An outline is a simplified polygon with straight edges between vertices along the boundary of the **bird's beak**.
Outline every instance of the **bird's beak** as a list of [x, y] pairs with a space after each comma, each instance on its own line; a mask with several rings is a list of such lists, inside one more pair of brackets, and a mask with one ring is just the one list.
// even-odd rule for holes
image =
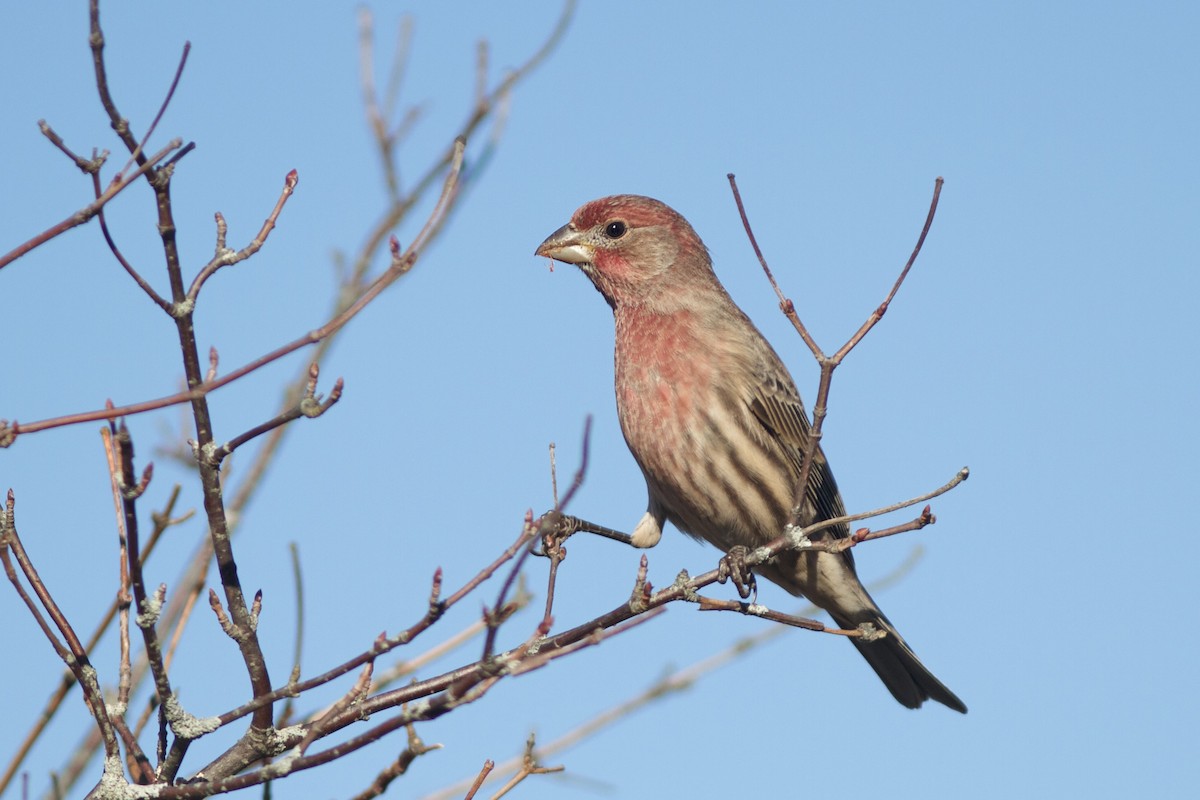
[[569, 224], [563, 226], [548, 237], [535, 251], [535, 255], [548, 257], [565, 263], [574, 264], [590, 263], [593, 259], [594, 251], [593, 246], [585, 242], [582, 235]]

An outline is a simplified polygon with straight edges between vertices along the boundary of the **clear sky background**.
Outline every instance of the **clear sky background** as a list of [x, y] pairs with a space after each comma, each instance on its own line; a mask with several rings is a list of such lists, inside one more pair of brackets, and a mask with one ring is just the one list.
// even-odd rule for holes
[[[721, 280], [781, 353], [810, 400], [817, 384], [812, 358], [781, 315], [747, 244], [724, 175], [736, 172], [763, 249], [815, 337], [831, 350], [852, 333], [884, 294], [913, 246], [937, 175], [947, 179], [938, 215], [923, 254], [890, 313], [836, 375], [825, 444], [849, 508], [862, 510], [924, 492], [969, 464], [971, 481], [934, 504], [937, 526], [859, 549], [860, 572], [870, 581], [924, 548], [915, 572], [876, 598], [926, 663], [969, 704], [970, 714], [900, 708], [845, 641], [795, 630], [556, 757], [566, 774], [529, 780], [516, 797], [556, 797], [1184, 797], [1195, 791], [1200, 761], [1195, 532], [1197, 353], [1200, 17], [1192, 3], [735, 4], [584, 2], [559, 50], [515, 92], [502, 144], [440, 241], [409, 276], [354, 322], [322, 367], [323, 384], [342, 374], [347, 394], [330, 415], [298, 424], [236, 540], [243, 585], [267, 596], [260, 629], [278, 684], [287, 676], [295, 626], [287, 543], [299, 543], [309, 604], [304, 673], [316, 674], [420, 617], [435, 566], [457, 587], [516, 538], [525, 509], [550, 506], [546, 444], [556, 441], [563, 475], [575, 469], [585, 415], [594, 414], [591, 466], [573, 512], [625, 529], [644, 511], [644, 483], [619, 434], [611, 388], [612, 315], [584, 278], [531, 254], [583, 201], [622, 191], [656, 196], [686, 215], [710, 248]], [[223, 211], [236, 244], [253, 236], [293, 167], [301, 182], [268, 246], [254, 260], [215, 276], [200, 300], [199, 339], [230, 369], [322, 323], [334, 277], [332, 253], [356, 249], [382, 208], [383, 184], [361, 110], [354, 3], [214, 3], [178, 5], [110, 3], [104, 12], [113, 93], [140, 133], [159, 104], [185, 39], [192, 59], [155, 140], [195, 140], [173, 183], [179, 234], [189, 276], [213, 253], [213, 211]], [[0, 271], [0, 418], [34, 420], [173, 392], [182, 378], [173, 327], [118, 268], [93, 224], [73, 231]], [[421, 730], [446, 748], [421, 758], [392, 794], [415, 798], [519, 752], [530, 730], [547, 742], [684, 666], [768, 625], [680, 605], [652, 623], [494, 690], [488, 699]], [[1, 251], [87, 204], [91, 186], [36, 130], [45, 117], [76, 150], [119, 149], [93, 91], [84, 2], [0, 6]], [[0, 489], [14, 488], [23, 539], [70, 616], [87, 630], [117, 586], [112, 507], [99, 439], [95, 423], [26, 437], [0, 455]], [[403, 180], [421, 172], [464, 120], [473, 90], [475, 41], [492, 42], [493, 80], [537, 48], [560, 10], [556, 2], [465, 4], [430, 1], [375, 5], [383, 52], [404, 11], [416, 20], [405, 99], [426, 109], [402, 156]], [[4, 759], [33, 720], [62, 667], [9, 588], [0, 589]], [[556, 619], [565, 629], [627, 598], [640, 554], [609, 542], [577, 539], [563, 567]], [[205, 610], [185, 637], [175, 680], [190, 712], [215, 715], [247, 699], [240, 659]], [[228, 438], [269, 417], [303, 354], [213, 396], [218, 438]], [[350, 797], [405, 745], [397, 735], [334, 765], [277, 784], [275, 797]], [[149, 191], [135, 186], [110, 207], [121, 246], [165, 293]], [[182, 481], [184, 507], [201, 504], [189, 472], [154, 452], [180, 426], [176, 411], [130, 419], [140, 458], [158, 461], [146, 513]], [[719, 554], [671, 531], [649, 556], [653, 583], [713, 567]], [[27, 763], [36, 797], [84, 722], [77, 697]], [[193, 521], [152, 560], [148, 580], [171, 583], [199, 528]], [[475, 618], [491, 587], [427, 635], [431, 644]], [[527, 636], [539, 614], [530, 609], [506, 628], [506, 646]], [[115, 683], [115, 651], [107, 645], [95, 657], [106, 683]], [[760, 598], [787, 611], [797, 604], [772, 586]], [[202, 742], [189, 762], [194, 770], [218, 745]], [[527, 570], [540, 603], [545, 564]], [[349, 678], [306, 707], [345, 692]]]

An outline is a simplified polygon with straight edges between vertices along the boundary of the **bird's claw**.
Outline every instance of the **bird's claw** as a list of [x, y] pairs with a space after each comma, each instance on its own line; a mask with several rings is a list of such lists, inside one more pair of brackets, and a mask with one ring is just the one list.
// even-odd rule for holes
[[756, 580], [752, 570], [745, 562], [749, 551], [745, 546], [736, 545], [727, 552], [721, 559], [718, 566], [718, 582], [724, 584], [727, 580], [731, 580], [740, 597], [744, 600], [757, 596]]
[[541, 530], [539, 540], [540, 550], [536, 548], [531, 551], [535, 555], [545, 557], [557, 549], [561, 549], [562, 544], [572, 535], [580, 530], [579, 520], [574, 517], [562, 514], [552, 508], [539, 518], [539, 523]]

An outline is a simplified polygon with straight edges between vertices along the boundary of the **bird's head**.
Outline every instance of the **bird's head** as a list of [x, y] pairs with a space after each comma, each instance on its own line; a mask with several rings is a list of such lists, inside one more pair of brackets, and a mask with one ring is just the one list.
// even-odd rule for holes
[[592, 201], [579, 208], [568, 223], [549, 236], [534, 253], [580, 267], [613, 307], [638, 303], [661, 303], [695, 280], [713, 281], [711, 262], [705, 247], [689, 223], [678, 213], [660, 201], [637, 195], [617, 195]]

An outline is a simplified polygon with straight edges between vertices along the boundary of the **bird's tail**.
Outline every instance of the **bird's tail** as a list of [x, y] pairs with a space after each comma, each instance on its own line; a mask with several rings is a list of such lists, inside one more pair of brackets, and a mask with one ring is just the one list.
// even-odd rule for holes
[[830, 614], [836, 624], [843, 629], [854, 629], [867, 622], [887, 635], [874, 640], [852, 639], [853, 643], [898, 702], [909, 708], [919, 708], [926, 699], [932, 699], [960, 713], [967, 713], [966, 705], [927, 669], [871, 597], [856, 575], [848, 553], [838, 554], [810, 552], [802, 554], [780, 554], [773, 563], [760, 565], [756, 570], [791, 593], [804, 596]]
[[926, 668], [896, 629], [877, 607], [872, 610], [865, 610], [848, 617], [830, 611], [834, 620], [841, 628], [852, 629], [868, 621], [878, 629], [886, 632], [886, 636], [873, 641], [852, 640], [855, 646], [898, 702], [909, 708], [918, 708], [926, 699], [931, 699], [965, 715], [967, 708], [961, 700]]

